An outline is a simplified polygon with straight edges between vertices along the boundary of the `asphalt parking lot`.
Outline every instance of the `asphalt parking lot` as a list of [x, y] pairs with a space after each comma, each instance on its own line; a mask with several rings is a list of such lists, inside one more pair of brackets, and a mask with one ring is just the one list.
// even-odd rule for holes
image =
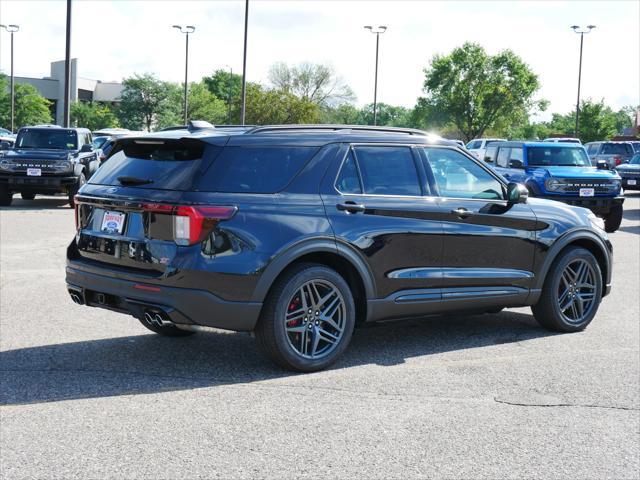
[[442, 317], [393, 323], [357, 330], [346, 354], [332, 370], [311, 374], [290, 374], [270, 365], [257, 353], [251, 336], [220, 331], [173, 339], [154, 335], [129, 316], [73, 305], [63, 284], [65, 249], [73, 235], [73, 215], [62, 197], [43, 197], [31, 202], [16, 199], [12, 208], [0, 209], [0, 475], [4, 478], [290, 478], [416, 478], [639, 478], [640, 464], [640, 193], [628, 195], [622, 229], [611, 236], [615, 248], [613, 290], [590, 327], [584, 333], [555, 336], [537, 326], [528, 309], [515, 309], [493, 315]]

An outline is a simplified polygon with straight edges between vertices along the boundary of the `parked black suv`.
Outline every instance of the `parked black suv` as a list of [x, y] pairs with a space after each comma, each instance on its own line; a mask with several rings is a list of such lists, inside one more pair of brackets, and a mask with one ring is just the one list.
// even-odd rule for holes
[[36, 194], [47, 194], [64, 193], [68, 195], [70, 203], [73, 207], [73, 198], [79, 189], [99, 166], [98, 156], [92, 145], [91, 133], [88, 129], [78, 128], [64, 128], [53, 126], [22, 127], [18, 132], [14, 147], [10, 150], [0, 151], [0, 206], [11, 206], [13, 194], [19, 192], [24, 200], [33, 200]]
[[355, 127], [299, 126], [295, 127], [260, 127], [237, 133], [203, 130], [192, 134], [184, 130], [118, 140], [109, 159], [77, 195], [77, 235], [68, 248], [66, 276], [69, 293], [76, 303], [130, 313], [154, 332], [171, 336], [187, 335], [200, 326], [254, 332], [261, 350], [283, 367], [304, 371], [318, 370], [332, 363], [347, 347], [355, 325], [378, 320], [460, 312], [494, 312], [504, 307], [532, 306], [536, 320], [549, 329], [570, 333], [584, 329], [595, 315], [602, 297], [610, 291], [612, 248], [600, 221], [586, 209], [540, 199], [528, 199], [525, 186], [506, 182], [483, 163], [457, 148], [455, 144], [414, 131]]

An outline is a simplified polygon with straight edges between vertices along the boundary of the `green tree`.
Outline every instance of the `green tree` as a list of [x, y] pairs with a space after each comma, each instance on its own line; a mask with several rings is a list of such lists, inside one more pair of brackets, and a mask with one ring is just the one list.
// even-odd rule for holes
[[[395, 106], [384, 103], [377, 103], [377, 125], [383, 126], [402, 127], [413, 127], [412, 110], [401, 106]], [[359, 111], [359, 124], [368, 125], [373, 125], [373, 103], [366, 105]]]
[[94, 102], [73, 102], [70, 107], [70, 115], [72, 125], [87, 128], [93, 131], [105, 128], [119, 127], [118, 119], [110, 107], [106, 105]]
[[228, 71], [218, 69], [211, 76], [205, 77], [202, 80], [210, 92], [218, 98], [228, 103], [230, 96], [232, 100], [239, 98], [241, 94], [242, 76], [237, 74], [232, 74]]
[[161, 81], [151, 74], [137, 75], [123, 80], [124, 87], [121, 97], [117, 115], [122, 126], [134, 130], [145, 130], [150, 131], [154, 128], [160, 128], [181, 123], [180, 117], [181, 105], [181, 89], [177, 84]]
[[335, 124], [354, 125], [358, 124], [361, 120], [360, 110], [352, 104], [346, 103], [333, 107], [326, 107], [322, 108], [320, 122], [326, 124]]
[[442, 125], [452, 124], [460, 131], [466, 140], [482, 136], [486, 130], [503, 126], [511, 122], [520, 123], [526, 120], [529, 111], [535, 107], [543, 109], [545, 105], [532, 99], [539, 87], [538, 78], [516, 54], [509, 50], [505, 50], [493, 56], [488, 55], [480, 45], [466, 42], [462, 47], [456, 48], [448, 55], [442, 56], [438, 55], [434, 56], [429, 67], [425, 69], [424, 91], [426, 96], [418, 101], [420, 110], [428, 115], [434, 123]]
[[337, 75], [332, 67], [328, 65], [308, 63], [307, 62], [292, 66], [279, 62], [271, 66], [268, 76], [271, 85], [277, 90], [293, 94], [300, 98], [314, 103], [320, 106], [335, 105], [351, 102], [355, 99], [355, 95], [349, 86]]
[[188, 119], [205, 120], [215, 125], [227, 123], [228, 115], [228, 107], [226, 102], [218, 98], [210, 92], [205, 82], [190, 84], [188, 96]]
[[[14, 84], [15, 97], [14, 104], [15, 108], [14, 119], [14, 127], [16, 130], [24, 126], [51, 123], [53, 120], [50, 110], [51, 102], [40, 95], [36, 88], [29, 84], [21, 84]], [[11, 98], [8, 79], [6, 75], [0, 74], [0, 126], [9, 129], [11, 126], [11, 109], [10, 105]]]

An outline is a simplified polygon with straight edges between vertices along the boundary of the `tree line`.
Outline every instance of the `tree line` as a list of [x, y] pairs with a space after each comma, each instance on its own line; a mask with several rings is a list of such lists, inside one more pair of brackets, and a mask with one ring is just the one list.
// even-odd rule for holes
[[[378, 102], [378, 125], [408, 127], [436, 131], [449, 138], [458, 138], [465, 141], [484, 136], [527, 139], [544, 138], [553, 134], [570, 136], [574, 134], [575, 111], [564, 114], [553, 113], [547, 122], [531, 122], [533, 116], [548, 109], [548, 101], [537, 97], [540, 86], [539, 78], [521, 58], [508, 49], [491, 56], [479, 44], [466, 43], [448, 54], [434, 56], [424, 70], [423, 94], [412, 109]], [[373, 105], [356, 106], [356, 98], [352, 90], [330, 65], [307, 63], [293, 65], [277, 63], [270, 67], [267, 84], [247, 82], [246, 124], [287, 124], [302, 123], [357, 124], [373, 124]], [[137, 74], [123, 80], [124, 89], [117, 105], [77, 102], [71, 105], [72, 124], [96, 130], [107, 126], [149, 131], [183, 123], [183, 85], [161, 80], [150, 74]], [[188, 118], [208, 121], [213, 124], [238, 124], [240, 115], [241, 76], [224, 70], [216, 70], [210, 75], [188, 85]], [[604, 100], [585, 99], [581, 104], [581, 121], [580, 136], [583, 142], [610, 138], [633, 124], [636, 107], [628, 106], [616, 111], [605, 105]], [[48, 103], [31, 85], [16, 84], [16, 122], [18, 126], [52, 122]], [[7, 76], [0, 76], [0, 126], [10, 124]]]

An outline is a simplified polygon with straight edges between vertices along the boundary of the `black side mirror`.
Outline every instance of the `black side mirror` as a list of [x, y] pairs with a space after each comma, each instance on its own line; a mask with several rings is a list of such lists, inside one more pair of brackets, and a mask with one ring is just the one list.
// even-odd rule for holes
[[93, 146], [90, 144], [84, 144], [81, 148], [80, 152], [85, 153], [92, 152], [93, 150]]
[[607, 162], [604, 160], [598, 160], [596, 164], [598, 170], [609, 170], [610, 168], [608, 162]]
[[526, 203], [529, 194], [526, 186], [520, 183], [510, 182], [507, 186], [507, 200], [509, 204]]
[[516, 168], [520, 169], [524, 168], [524, 165], [522, 161], [520, 160], [515, 159], [511, 159], [509, 162], [509, 167], [512, 168]]

